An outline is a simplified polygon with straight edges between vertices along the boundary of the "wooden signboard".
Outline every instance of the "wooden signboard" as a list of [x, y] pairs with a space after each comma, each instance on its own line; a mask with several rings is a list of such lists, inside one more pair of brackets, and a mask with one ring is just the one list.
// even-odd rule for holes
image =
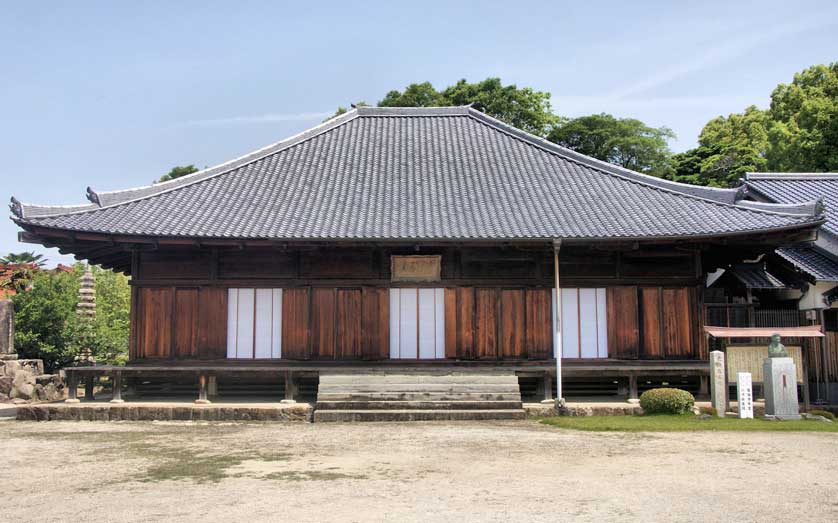
[[391, 257], [391, 277], [392, 281], [401, 282], [432, 282], [440, 280], [441, 262], [441, 256], [437, 255], [395, 255]]

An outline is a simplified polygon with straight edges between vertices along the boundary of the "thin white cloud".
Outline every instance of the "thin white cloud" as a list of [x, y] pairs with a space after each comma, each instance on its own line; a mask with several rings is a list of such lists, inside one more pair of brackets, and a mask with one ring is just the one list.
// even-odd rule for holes
[[[833, 13], [822, 13], [817, 18], [812, 17], [780, 24], [773, 27], [761, 28], [746, 34], [741, 34], [719, 45], [707, 48], [704, 52], [695, 57], [652, 74], [639, 81], [623, 85], [608, 93], [607, 98], [618, 100], [637, 95], [677, 79], [739, 57], [748, 52], [765, 44], [806, 31], [837, 24]], [[696, 42], [696, 49], [700, 48], [700, 44]]]
[[333, 114], [333, 112], [304, 112], [302, 113], [270, 113], [259, 115], [229, 117], [212, 119], [195, 120], [179, 123], [178, 127], [222, 126], [231, 125], [240, 125], [255, 124], [277, 122], [306, 121], [321, 120]]

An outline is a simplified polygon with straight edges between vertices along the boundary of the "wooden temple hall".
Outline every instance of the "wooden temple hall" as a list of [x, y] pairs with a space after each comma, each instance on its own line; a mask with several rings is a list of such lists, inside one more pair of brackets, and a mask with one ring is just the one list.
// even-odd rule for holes
[[470, 398], [520, 406], [521, 398], [608, 395], [636, 397], [644, 388], [667, 383], [701, 393], [706, 386], [708, 345], [702, 330], [705, 274], [794, 243], [814, 241], [824, 213], [820, 203], [778, 204], [747, 201], [742, 190], [696, 187], [647, 176], [575, 153], [498, 121], [470, 107], [420, 108], [357, 108], [309, 130], [226, 163], [162, 184], [110, 192], [86, 191], [89, 203], [72, 206], [38, 206], [12, 201], [12, 211], [23, 241], [42, 244], [132, 276], [131, 360], [123, 367], [92, 366], [67, 369], [71, 380], [105, 374], [141, 393], [187, 392], [205, 398], [249, 391], [282, 399], [317, 394], [318, 408], [364, 408], [347, 400], [372, 391], [385, 400], [423, 399], [427, 408]]

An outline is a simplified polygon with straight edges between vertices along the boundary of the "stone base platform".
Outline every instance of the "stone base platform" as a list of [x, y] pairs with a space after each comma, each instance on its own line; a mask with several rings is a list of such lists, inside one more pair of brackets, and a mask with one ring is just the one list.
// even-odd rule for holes
[[158, 402], [113, 404], [100, 402], [82, 403], [73, 404], [57, 403], [18, 406], [16, 419], [22, 421], [223, 421], [312, 422], [313, 407], [307, 403], [284, 404], [276, 403], [216, 403], [199, 405], [189, 402]]
[[[641, 414], [642, 410], [637, 404], [633, 403], [617, 401], [567, 401], [560, 415], [567, 416], [613, 416]], [[525, 403], [523, 407], [529, 417], [535, 417], [554, 416], [557, 415], [554, 404], [532, 403]]]

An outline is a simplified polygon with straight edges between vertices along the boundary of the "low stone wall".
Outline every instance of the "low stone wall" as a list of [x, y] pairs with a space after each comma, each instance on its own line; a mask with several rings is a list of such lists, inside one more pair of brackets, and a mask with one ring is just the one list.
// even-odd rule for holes
[[56, 401], [64, 398], [66, 393], [64, 381], [58, 374], [44, 374], [44, 368], [42, 360], [36, 359], [27, 359], [21, 360], [9, 359], [0, 361], [0, 402], [24, 403], [31, 402], [43, 402]]
[[589, 403], [590, 404], [569, 404], [561, 408], [558, 414], [553, 404], [534, 404], [531, 403], [522, 405], [529, 417], [544, 417], [560, 415], [563, 416], [608, 416], [637, 415], [642, 414], [642, 410], [638, 405], [630, 404], [621, 405]]
[[114, 405], [90, 403], [92, 404], [56, 404], [20, 405], [17, 411], [17, 420], [24, 421], [208, 421], [262, 421], [285, 422], [311, 422], [313, 409], [309, 404], [296, 404], [277, 407], [257, 407], [197, 406], [179, 405], [175, 406], [159, 405], [136, 405], [126, 404]]

